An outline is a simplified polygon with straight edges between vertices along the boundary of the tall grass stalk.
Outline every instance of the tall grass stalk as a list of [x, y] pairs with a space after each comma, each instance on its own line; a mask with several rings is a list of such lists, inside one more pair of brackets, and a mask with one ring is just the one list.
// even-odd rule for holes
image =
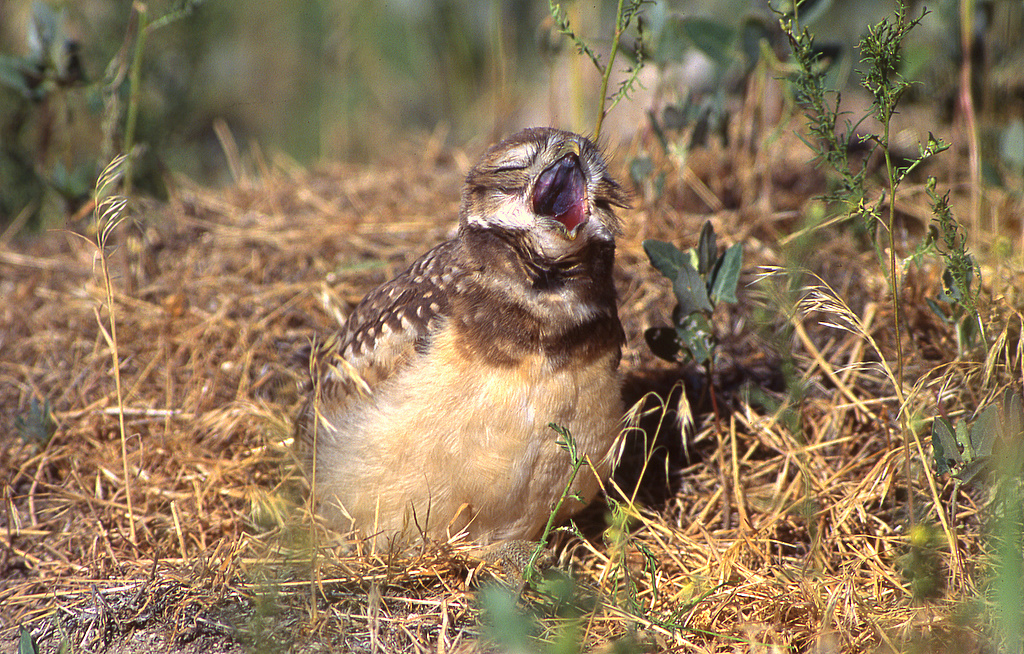
[[[904, 470], [908, 491], [911, 487], [911, 447], [906, 395], [903, 388], [905, 357], [903, 345], [903, 310], [901, 298], [901, 270], [897, 263], [895, 235], [896, 228], [895, 219], [897, 189], [901, 175], [894, 167], [890, 145], [891, 122], [902, 93], [911, 85], [899, 75], [900, 47], [907, 32], [916, 22], [907, 20], [906, 5], [902, 1], [897, 4], [895, 25], [891, 26], [885, 22], [871, 29], [868, 36], [862, 42], [862, 61], [870, 65], [863, 83], [874, 96], [874, 109], [882, 127], [881, 137], [873, 137], [883, 152], [886, 168], [889, 200], [887, 213], [889, 281], [892, 298], [896, 356], [896, 377], [894, 386], [899, 406], [898, 418], [904, 449]], [[908, 519], [911, 528], [916, 522], [914, 493], [908, 492]]]
[[146, 3], [139, 0], [135, 0], [132, 5], [132, 12], [135, 23], [135, 37], [129, 79], [128, 105], [126, 111], [122, 150], [129, 155], [124, 176], [124, 196], [131, 197], [132, 190], [132, 172], [134, 155], [135, 135], [141, 95], [142, 77], [142, 65], [146, 42], [150, 32], [189, 16], [200, 5], [206, 0], [185, 0], [175, 9], [151, 21]]
[[98, 325], [109, 348], [110, 348], [118, 409], [119, 431], [124, 484], [128, 515], [130, 540], [133, 544], [137, 543], [131, 488], [131, 479], [127, 453], [127, 434], [125, 422], [124, 397], [120, 373], [116, 313], [113, 291], [113, 285], [108, 258], [108, 251], [111, 235], [124, 219], [124, 213], [127, 206], [127, 197], [113, 193], [119, 181], [126, 179], [129, 157], [123, 154], [116, 157], [101, 173], [95, 186], [95, 212], [97, 233], [95, 245], [101, 265], [109, 323], [105, 325], [98, 307], [94, 309]]
[[975, 235], [975, 244], [980, 233], [981, 195], [982, 184], [979, 130], [972, 92], [972, 81], [973, 77], [972, 56], [976, 0], [960, 0], [959, 14], [961, 19], [959, 23], [961, 56], [958, 101], [965, 123], [969, 153], [970, 197], [970, 212], [969, 219], [972, 228], [970, 232]]

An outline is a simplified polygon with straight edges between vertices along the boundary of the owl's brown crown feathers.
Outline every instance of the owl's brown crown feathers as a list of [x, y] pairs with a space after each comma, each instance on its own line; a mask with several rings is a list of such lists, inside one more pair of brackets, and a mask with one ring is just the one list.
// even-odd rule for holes
[[[612, 208], [626, 206], [626, 195], [608, 175], [600, 151], [585, 137], [555, 129], [537, 128], [523, 131], [490, 148], [465, 179], [458, 236], [431, 249], [398, 276], [367, 294], [348, 318], [342, 332], [314, 351], [314, 390], [296, 424], [322, 512], [339, 527], [387, 536], [408, 534], [412, 526], [440, 538], [466, 527], [471, 537], [489, 539], [534, 537], [568, 480], [568, 460], [555, 443], [548, 425], [554, 422], [570, 430], [600, 476], [607, 476], [622, 413], [617, 372], [624, 335], [618, 318], [612, 272], [618, 221]], [[596, 494], [598, 479], [588, 472], [573, 485], [584, 501]]]

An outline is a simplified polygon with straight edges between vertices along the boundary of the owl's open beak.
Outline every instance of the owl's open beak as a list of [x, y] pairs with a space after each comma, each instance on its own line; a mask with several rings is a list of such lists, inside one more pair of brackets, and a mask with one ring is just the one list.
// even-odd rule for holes
[[536, 181], [532, 195], [533, 210], [536, 215], [552, 218], [561, 224], [570, 238], [574, 238], [578, 229], [590, 217], [586, 194], [586, 182], [578, 155], [574, 152], [570, 152], [543, 171]]

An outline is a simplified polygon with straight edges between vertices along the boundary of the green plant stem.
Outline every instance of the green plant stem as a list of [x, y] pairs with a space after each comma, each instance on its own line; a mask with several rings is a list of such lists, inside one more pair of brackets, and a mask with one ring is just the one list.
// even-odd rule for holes
[[529, 583], [536, 571], [536, 563], [544, 549], [547, 539], [554, 527], [555, 521], [560, 512], [562, 506], [571, 493], [571, 489], [579, 470], [584, 462], [578, 455], [574, 441], [570, 432], [565, 428], [552, 424], [548, 425], [557, 432], [565, 439], [566, 448], [570, 455], [571, 463], [570, 476], [558, 500], [549, 514], [547, 522], [537, 545], [531, 553], [524, 571], [524, 579]]
[[[127, 110], [123, 143], [123, 152], [130, 155], [133, 147], [136, 126], [141, 85], [141, 67], [145, 41], [148, 34], [147, 8], [144, 3], [136, 1], [133, 5], [137, 22], [137, 31], [130, 74], [129, 99]], [[132, 189], [132, 169], [133, 159], [129, 155], [124, 178], [124, 195], [130, 198]]]
[[604, 118], [606, 114], [607, 91], [611, 73], [613, 69], [618, 49], [621, 36], [625, 28], [623, 21], [623, 6], [624, 0], [618, 0], [616, 15], [616, 24], [609, 56], [609, 60], [603, 71], [602, 78], [600, 103], [595, 125], [594, 136], [595, 141], [599, 139]]
[[904, 354], [902, 342], [900, 283], [899, 268], [896, 255], [895, 230], [895, 205], [897, 189], [896, 172], [893, 167], [890, 149], [891, 107], [883, 107], [882, 135], [882, 145], [889, 184], [888, 233], [890, 288], [892, 296], [896, 357], [896, 377], [894, 381], [895, 393], [899, 404], [898, 417], [904, 449], [904, 468], [908, 490], [908, 505], [910, 526], [914, 526], [914, 499], [911, 490], [911, 478], [910, 461], [911, 453], [904, 395], [902, 385], [904, 377]]
[[[898, 419], [904, 451], [904, 469], [908, 493], [908, 516], [909, 526], [913, 527], [915, 523], [915, 512], [911, 473], [911, 451], [910, 434], [906, 411], [906, 400], [903, 390], [904, 369], [905, 361], [902, 341], [901, 300], [901, 277], [896, 255], [895, 222], [897, 183], [897, 172], [894, 168], [891, 154], [890, 141], [892, 113], [896, 99], [887, 94], [886, 102], [881, 106], [883, 114], [883, 149], [889, 186], [888, 231], [890, 286], [892, 295], [896, 358], [896, 377], [894, 384], [896, 395], [899, 405]], [[896, 31], [903, 40], [906, 23], [905, 6], [901, 4], [898, 14], [899, 23]], [[896, 48], [901, 44], [897, 41]]]

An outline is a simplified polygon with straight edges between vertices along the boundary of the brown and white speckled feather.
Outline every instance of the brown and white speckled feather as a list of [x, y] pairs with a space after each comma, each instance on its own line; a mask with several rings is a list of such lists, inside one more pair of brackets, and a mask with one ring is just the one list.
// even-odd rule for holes
[[[313, 350], [314, 391], [298, 420], [298, 437], [307, 444], [308, 468], [316, 467], [315, 491], [321, 511], [337, 527], [383, 538], [408, 538], [421, 531], [440, 539], [464, 529], [480, 541], [535, 537], [568, 477], [569, 463], [548, 425], [553, 422], [569, 428], [602, 477], [609, 473], [622, 412], [617, 369], [624, 337], [617, 315], [612, 268], [618, 222], [611, 209], [626, 204], [620, 188], [607, 176], [604, 161], [595, 146], [578, 135], [546, 128], [522, 132], [491, 148], [466, 178], [458, 237], [429, 250], [405, 272], [368, 294], [350, 315], [343, 331]], [[596, 492], [599, 480], [584, 470], [574, 487], [586, 501]], [[567, 507], [566, 516], [582, 507]]]
[[[469, 271], [459, 266], [453, 254], [458, 247], [457, 241], [448, 241], [431, 249], [401, 274], [367, 294], [348, 318], [341, 333], [332, 335], [322, 343], [314, 347], [311, 362], [320, 402], [331, 404], [336, 410], [346, 403], [372, 394], [375, 388], [394, 374], [419, 351], [425, 348], [431, 332], [447, 314], [450, 306], [448, 289], [454, 288]], [[312, 434], [304, 429], [301, 434], [307, 446], [311, 445]]]

